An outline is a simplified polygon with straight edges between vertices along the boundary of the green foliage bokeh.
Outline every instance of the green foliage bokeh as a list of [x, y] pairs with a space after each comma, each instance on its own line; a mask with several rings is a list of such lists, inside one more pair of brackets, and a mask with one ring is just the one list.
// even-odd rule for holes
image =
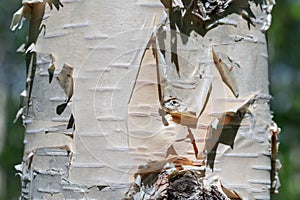
[[293, 200], [300, 199], [300, 191], [299, 187], [300, 181], [300, 130], [299, 132], [300, 124], [300, 59], [300, 1], [296, 0], [278, 0], [273, 12], [273, 20], [271, 28], [268, 33], [270, 64], [269, 70], [270, 74], [270, 91], [273, 96], [271, 107], [274, 112], [274, 120], [282, 129], [280, 137], [279, 157], [283, 166], [280, 172], [281, 187], [279, 194], [273, 195], [273, 199], [277, 200], [282, 199], [286, 199]]

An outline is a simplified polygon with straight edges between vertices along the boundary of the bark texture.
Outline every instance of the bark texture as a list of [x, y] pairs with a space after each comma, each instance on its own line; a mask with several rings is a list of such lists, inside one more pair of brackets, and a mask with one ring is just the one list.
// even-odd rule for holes
[[[23, 16], [31, 15], [31, 24], [40, 24], [33, 19], [42, 19], [39, 29], [45, 24], [46, 32], [26, 43], [24, 52], [27, 60], [27, 92], [25, 96], [28, 100], [24, 107], [23, 118], [26, 127], [24, 161], [16, 168], [21, 171], [22, 199], [208, 199], [215, 195], [216, 199], [270, 199], [270, 191], [275, 191], [277, 183], [275, 168], [276, 168], [277, 135], [279, 130], [272, 121], [269, 106], [270, 96], [268, 90], [268, 61], [266, 40], [263, 32], [267, 30], [270, 22], [270, 14], [274, 1], [185, 1], [131, 0], [124, 2], [109, 0], [95, 2], [80, 0], [48, 1], [49, 5], [55, 6], [58, 11], [47, 7], [43, 16], [34, 16], [33, 9], [38, 3], [40, 9], [46, 6], [44, 1], [24, 1]], [[12, 27], [16, 27], [17, 23], [12, 23]]]

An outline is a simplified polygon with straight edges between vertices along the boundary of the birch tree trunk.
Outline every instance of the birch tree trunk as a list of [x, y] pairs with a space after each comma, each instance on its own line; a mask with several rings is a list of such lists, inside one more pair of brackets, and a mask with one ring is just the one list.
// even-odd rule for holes
[[[269, 107], [267, 44], [264, 33], [270, 26], [270, 13], [274, 2], [270, 0], [256, 2], [252, 1], [187, 1], [131, 0], [124, 2], [112, 0], [92, 1], [76, 0], [46, 1], [59, 10], [52, 9], [42, 1], [23, 1], [24, 8], [20, 15], [29, 19], [31, 28], [24, 52], [26, 56], [28, 78], [23, 113], [23, 120], [26, 127], [24, 161], [16, 168], [21, 171], [22, 188], [21, 199], [205, 199], [216, 195], [220, 199], [270, 199], [270, 193], [275, 191], [278, 184], [276, 168], [277, 135], [279, 131], [272, 120]], [[56, 80], [51, 81], [53, 71]]]

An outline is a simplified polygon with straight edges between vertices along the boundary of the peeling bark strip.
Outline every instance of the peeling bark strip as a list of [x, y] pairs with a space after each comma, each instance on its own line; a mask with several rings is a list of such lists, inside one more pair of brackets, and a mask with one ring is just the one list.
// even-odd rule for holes
[[271, 193], [278, 193], [278, 190], [280, 186], [279, 175], [278, 176], [279, 171], [281, 168], [281, 164], [279, 159], [277, 159], [278, 148], [279, 144], [278, 140], [278, 136], [281, 131], [281, 130], [274, 121], [269, 127], [270, 135], [269, 139], [271, 151]]
[[[17, 50], [25, 54], [27, 73], [26, 89], [20, 95], [20, 108], [15, 120], [21, 115], [26, 128], [24, 157], [22, 164], [15, 166], [22, 181], [22, 199], [199, 199], [270, 199], [270, 193], [277, 192], [279, 186], [278, 173], [280, 164], [276, 157], [278, 146], [277, 137], [280, 131], [270, 116], [267, 74], [266, 46], [264, 33], [270, 27], [272, 6], [276, 3], [271, 0], [149, 0], [129, 0], [122, 4], [115, 0], [90, 1], [72, 0], [23, 0], [23, 7], [14, 14], [11, 26], [12, 31], [22, 27], [23, 19], [29, 19], [28, 41]], [[51, 11], [54, 6], [59, 12]]]
[[217, 68], [221, 75], [222, 79], [231, 90], [236, 98], [237, 97], [240, 96], [239, 95], [237, 79], [237, 75], [236, 74], [235, 78], [233, 74], [237, 71], [236, 67], [240, 68], [238, 64], [233, 62], [228, 56], [221, 53], [219, 53], [217, 54], [212, 48], [212, 53], [214, 62]]
[[72, 74], [73, 72], [73, 67], [70, 66], [66, 64], [65, 63], [60, 73], [56, 78], [60, 86], [64, 91], [64, 92], [67, 96], [67, 98], [66, 102], [58, 106], [57, 105], [56, 112], [59, 115], [61, 115], [67, 106], [70, 101], [72, 96], [73, 96], [73, 88], [74, 86]]

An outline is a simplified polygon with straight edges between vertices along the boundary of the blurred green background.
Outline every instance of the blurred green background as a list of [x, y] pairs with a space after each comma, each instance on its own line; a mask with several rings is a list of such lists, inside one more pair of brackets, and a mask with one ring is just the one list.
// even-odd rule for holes
[[[270, 91], [274, 98], [271, 103], [271, 107], [274, 112], [274, 119], [282, 129], [280, 136], [280, 150], [279, 157], [283, 165], [280, 174], [281, 184], [280, 193], [272, 197], [276, 200], [283, 199], [289, 200], [300, 199], [300, 130], [300, 93], [300, 6], [300, 0], [277, 0], [276, 5], [273, 11], [273, 22], [271, 28], [268, 33], [270, 65]], [[21, 1], [9, 0], [1, 0], [0, 5], [0, 63], [1, 67], [0, 76], [0, 161], [0, 199], [7, 200], [14, 200], [19, 198], [20, 190], [20, 184], [19, 177], [15, 175], [14, 165], [18, 164], [22, 161], [24, 129], [20, 120], [15, 124], [12, 124], [19, 105], [19, 93], [24, 89], [25, 77], [25, 72], [24, 59], [22, 55], [16, 53], [16, 49], [25, 41], [27, 23], [20, 31], [12, 32], [9, 29], [10, 22], [13, 14], [21, 5]], [[3, 126], [5, 127], [1, 127], [1, 121]]]

